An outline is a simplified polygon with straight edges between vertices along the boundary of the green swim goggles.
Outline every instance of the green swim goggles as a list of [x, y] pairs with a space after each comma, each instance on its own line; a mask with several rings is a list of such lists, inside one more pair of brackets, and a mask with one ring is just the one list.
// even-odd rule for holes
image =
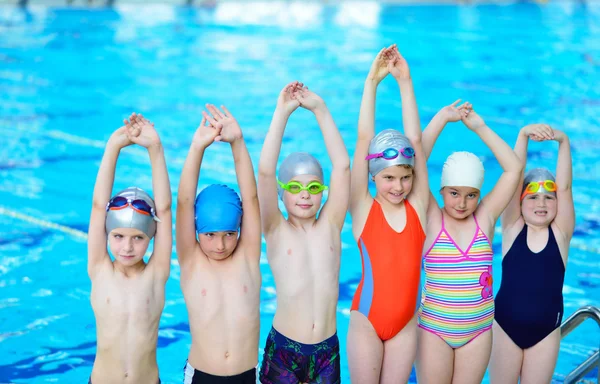
[[317, 181], [311, 181], [308, 185], [304, 186], [304, 185], [297, 181], [291, 181], [285, 184], [278, 180], [278, 185], [283, 189], [293, 194], [297, 194], [304, 190], [313, 195], [320, 193], [329, 188]]

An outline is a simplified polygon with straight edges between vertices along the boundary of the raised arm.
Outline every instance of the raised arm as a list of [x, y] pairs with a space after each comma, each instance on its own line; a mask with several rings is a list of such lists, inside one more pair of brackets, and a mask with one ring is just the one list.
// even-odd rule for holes
[[[527, 162], [527, 153], [529, 137], [536, 141], [551, 140], [553, 136], [552, 128], [545, 124], [532, 124], [526, 126], [521, 129], [518, 135], [517, 141], [514, 148], [514, 152], [524, 166]], [[501, 218], [501, 225], [503, 231], [512, 227], [516, 224], [521, 216], [521, 198], [520, 200], [523, 180], [523, 172], [521, 172], [517, 186], [512, 198], [506, 208], [502, 213]]]
[[422, 135], [415, 94], [409, 68], [407, 61], [403, 58], [394, 44], [392, 49], [386, 52], [386, 59], [389, 71], [396, 80], [400, 90], [402, 106], [402, 116], [405, 136], [408, 138], [415, 152], [415, 166], [414, 171], [415, 177], [412, 192], [409, 199], [416, 204], [417, 211], [423, 220], [426, 216], [430, 195], [427, 166], [427, 159], [424, 154], [422, 146]]
[[302, 107], [307, 109], [314, 113], [323, 135], [326, 147], [332, 166], [332, 170], [330, 184], [330, 192], [321, 214], [326, 218], [340, 230], [342, 229], [348, 207], [350, 188], [350, 162], [348, 153], [343, 140], [330, 112], [322, 98], [305, 88], [298, 92], [298, 99]]
[[464, 112], [467, 116], [472, 107], [470, 103], [466, 102], [459, 106], [457, 106], [461, 100], [459, 99], [450, 105], [443, 107], [432, 119], [423, 132], [422, 143], [425, 158], [428, 160], [431, 154], [433, 148], [439, 136], [447, 123], [460, 121], [462, 116], [461, 113]]
[[156, 209], [156, 215], [161, 220], [157, 224], [157, 228], [154, 243], [153, 254], [148, 264], [153, 266], [158, 273], [165, 281], [169, 277], [172, 252], [172, 213], [171, 209], [172, 201], [171, 191], [169, 178], [162, 144], [153, 124], [141, 115], [134, 115], [131, 120], [131, 125], [129, 129], [131, 141], [147, 149], [149, 154], [152, 171], [152, 181], [154, 198]]
[[193, 137], [191, 145], [181, 173], [178, 191], [176, 222], [176, 247], [179, 264], [183, 269], [199, 245], [196, 240], [195, 221], [195, 215], [194, 206], [202, 159], [205, 149], [213, 143], [215, 139], [220, 133], [220, 129], [210, 126], [206, 126], [206, 118], [203, 118]]
[[357, 210], [368, 206], [367, 202], [371, 199], [368, 187], [369, 179], [368, 160], [364, 159], [368, 156], [368, 150], [370, 142], [375, 135], [375, 105], [377, 88], [379, 84], [389, 73], [386, 61], [384, 56], [386, 51], [392, 47], [382, 49], [375, 58], [365, 81], [359, 115], [358, 128], [358, 136], [355, 148], [351, 173], [350, 206], [350, 212], [353, 217], [358, 214]]
[[242, 246], [239, 248], [244, 250], [246, 256], [250, 257], [258, 263], [260, 259], [261, 249], [261, 230], [260, 213], [257, 192], [257, 188], [251, 159], [246, 146], [240, 126], [229, 110], [225, 106], [221, 106], [222, 111], [217, 108], [213, 105], [206, 105], [212, 116], [208, 117], [211, 125], [222, 124], [222, 129], [221, 133], [217, 140], [230, 143], [234, 160], [237, 180], [241, 196], [243, 211], [240, 240]]
[[270, 127], [264, 141], [259, 162], [258, 187], [258, 195], [261, 215], [262, 229], [266, 235], [278, 226], [283, 217], [279, 209], [277, 187], [276, 170], [284, 132], [288, 120], [291, 113], [297, 109], [299, 102], [296, 98], [297, 91], [302, 88], [303, 84], [295, 81], [286, 86], [280, 93]]
[[115, 131], [108, 140], [101, 162], [98, 172], [93, 193], [92, 207], [88, 232], [88, 276], [93, 279], [99, 267], [104, 263], [110, 263], [110, 258], [107, 249], [107, 235], [105, 227], [106, 217], [106, 208], [112, 193], [113, 188], [116, 164], [121, 149], [125, 147], [133, 144], [127, 135], [127, 127], [123, 126]]
[[557, 214], [555, 220], [556, 224], [566, 238], [570, 240], [573, 234], [575, 226], [575, 211], [572, 192], [572, 159], [569, 138], [563, 131], [558, 130], [554, 130], [554, 139], [559, 143], [558, 158], [556, 172], [557, 196]]
[[493, 131], [488, 127], [480, 116], [472, 109], [462, 120], [465, 125], [471, 130], [475, 132], [490, 149], [504, 171], [499, 179], [490, 193], [485, 196], [477, 209], [478, 215], [486, 217], [493, 228], [498, 218], [510, 201], [516, 189], [523, 170], [523, 164], [509, 146]]

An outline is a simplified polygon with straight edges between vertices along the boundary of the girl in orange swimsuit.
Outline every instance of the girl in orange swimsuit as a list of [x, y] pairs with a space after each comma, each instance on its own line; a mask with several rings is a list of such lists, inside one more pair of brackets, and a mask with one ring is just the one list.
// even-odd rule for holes
[[[347, 342], [347, 349], [351, 381], [357, 383], [408, 382], [417, 346], [416, 311], [418, 300], [422, 250], [425, 239], [424, 227], [429, 197], [429, 190], [426, 163], [421, 147], [421, 131], [412, 82], [407, 64], [394, 45], [380, 51], [373, 63], [365, 84], [359, 120], [359, 130], [353, 165], [350, 211], [352, 217], [353, 233], [361, 253], [363, 274], [352, 304]], [[377, 86], [388, 73], [392, 74], [399, 86], [402, 99], [403, 124], [406, 136], [393, 129], [384, 130], [375, 137], [374, 118], [375, 100]], [[368, 187], [370, 173], [377, 189], [375, 199], [370, 195]]]

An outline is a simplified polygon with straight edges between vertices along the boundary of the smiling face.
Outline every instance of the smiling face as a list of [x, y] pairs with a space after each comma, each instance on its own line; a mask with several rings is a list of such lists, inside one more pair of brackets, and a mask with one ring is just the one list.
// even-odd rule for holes
[[539, 193], [533, 193], [525, 196], [521, 203], [521, 212], [525, 221], [528, 225], [545, 226], [549, 226], [556, 216], [557, 212], [557, 200], [555, 196], [551, 194]]
[[388, 167], [378, 173], [373, 177], [376, 187], [377, 195], [392, 204], [400, 204], [408, 196], [412, 189], [414, 177], [413, 176], [413, 168], [406, 165], [398, 165], [394, 166]]
[[443, 198], [444, 205], [444, 209], [448, 215], [455, 219], [460, 220], [468, 218], [477, 208], [480, 196], [480, 192], [478, 189], [470, 187], [461, 187], [445, 186], [440, 192]]
[[[293, 194], [286, 190], [284, 190], [283, 197], [283, 201], [289, 216], [292, 216], [301, 219], [308, 219], [316, 217], [317, 214], [321, 206], [323, 195], [323, 191], [316, 194], [310, 194], [307, 190], [303, 190], [296, 194]], [[321, 181], [316, 175], [297, 175], [289, 181], [296, 181], [305, 186], [314, 181], [321, 182]]]
[[223, 260], [231, 256], [237, 246], [238, 240], [238, 233], [235, 231], [222, 231], [218, 232], [212, 232], [200, 234], [198, 235], [198, 239], [201, 249], [206, 256], [214, 260]]
[[125, 266], [132, 266], [143, 260], [143, 258], [149, 246], [150, 238], [140, 230], [133, 228], [115, 228], [108, 234], [108, 243], [110, 251], [117, 261]]

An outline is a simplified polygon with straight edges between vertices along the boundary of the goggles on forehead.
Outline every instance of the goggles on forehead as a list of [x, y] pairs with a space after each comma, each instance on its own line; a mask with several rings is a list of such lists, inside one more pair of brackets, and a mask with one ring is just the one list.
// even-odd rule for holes
[[278, 180], [278, 185], [283, 189], [293, 194], [297, 194], [304, 190], [309, 191], [307, 192], [314, 195], [320, 193], [329, 188], [317, 181], [311, 181], [308, 185], [304, 186], [304, 185], [297, 181], [291, 181], [287, 183], [284, 183]]
[[153, 208], [145, 201], [140, 199], [133, 200], [122, 196], [117, 196], [112, 198], [107, 205], [106, 211], [113, 210], [119, 210], [125, 208], [129, 206], [135, 211], [141, 214], [152, 216], [152, 218], [158, 221], [158, 219]]
[[541, 188], [549, 192], [556, 192], [557, 188], [555, 181], [550, 180], [543, 181], [533, 181], [528, 184], [521, 196], [522, 201], [526, 195], [533, 194], [537, 193]]
[[414, 148], [409, 147], [404, 147], [400, 151], [394, 148], [389, 148], [384, 150], [383, 152], [371, 154], [366, 157], [365, 160], [369, 160], [377, 158], [383, 158], [386, 160], [391, 160], [396, 158], [400, 155], [408, 159], [409, 159], [415, 156]]

